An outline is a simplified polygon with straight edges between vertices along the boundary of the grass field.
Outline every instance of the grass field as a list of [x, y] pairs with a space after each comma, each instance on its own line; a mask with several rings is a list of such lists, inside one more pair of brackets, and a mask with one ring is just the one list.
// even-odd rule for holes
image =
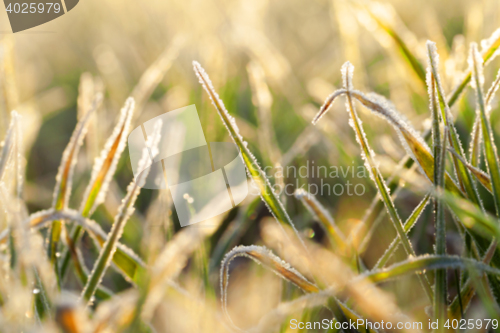
[[[0, 332], [387, 332], [500, 331], [500, 163], [496, 146], [500, 139], [497, 92], [499, 85], [500, 3], [493, 1], [283, 1], [85, 1], [55, 21], [12, 35], [5, 12], [0, 8], [0, 228]], [[128, 132], [153, 117], [195, 103], [207, 141], [231, 141], [238, 145], [248, 172], [250, 195], [237, 207], [208, 221], [182, 228], [168, 189], [156, 190], [140, 189], [141, 179], [134, 179], [127, 144]], [[149, 140], [154, 154], [160, 131], [159, 126]]]

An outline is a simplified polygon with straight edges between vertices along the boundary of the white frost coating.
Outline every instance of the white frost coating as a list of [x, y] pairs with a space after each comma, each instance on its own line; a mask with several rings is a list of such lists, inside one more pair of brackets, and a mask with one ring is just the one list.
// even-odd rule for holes
[[111, 148], [117, 143], [118, 143], [117, 149], [113, 156], [111, 156], [112, 160], [107, 169], [97, 196], [92, 206], [89, 211], [88, 215], [91, 215], [98, 205], [104, 201], [106, 195], [112, 178], [117, 166], [120, 157], [126, 145], [126, 140], [130, 127], [131, 120], [135, 109], [135, 103], [133, 98], [128, 98], [120, 112], [120, 117], [111, 135], [106, 142], [104, 148], [101, 152], [100, 156], [95, 159], [94, 165], [92, 170], [90, 182], [85, 191], [80, 209], [81, 212], [84, 208], [96, 181], [110, 152]]
[[[69, 142], [64, 151], [61, 163], [59, 167], [57, 176], [56, 177], [56, 185], [54, 190], [52, 207], [56, 207], [58, 198], [63, 190], [64, 191], [63, 196], [62, 209], [66, 208], [70, 196], [74, 169], [77, 159], [79, 150], [83, 143], [83, 140], [87, 132], [90, 117], [97, 108], [102, 99], [102, 94], [97, 94], [94, 100], [91, 108], [77, 124]], [[67, 169], [66, 183], [63, 189], [62, 187], [62, 180]]]
[[[153, 133], [148, 138], [140, 160], [138, 170], [144, 170], [137, 178], [130, 183], [127, 189], [127, 193], [120, 206], [111, 230], [89, 277], [86, 285], [82, 292], [82, 297], [86, 300], [90, 300], [98, 286], [101, 282], [104, 275], [112, 260], [117, 247], [118, 242], [123, 232], [126, 222], [135, 209], [134, 205], [141, 188], [141, 185], [145, 180], [150, 169], [145, 166], [152, 163], [153, 158], [158, 154], [158, 144], [160, 140], [162, 120], [155, 121]], [[92, 285], [92, 281], [98, 282]], [[104, 266], [104, 269], [97, 269]]]
[[[243, 151], [240, 155], [246, 167], [247, 173], [254, 183], [261, 189], [260, 194], [261, 198], [271, 213], [275, 220], [279, 222], [278, 217], [264, 197], [262, 192], [266, 192], [273, 197], [273, 201], [277, 204], [279, 209], [284, 216], [284, 222], [289, 223], [303, 247], [307, 250], [306, 246], [281, 202], [274, 192], [268, 179], [263, 171], [260, 167], [255, 157], [248, 148], [246, 143], [240, 133], [234, 118], [229, 113], [225, 107], [223, 102], [215, 90], [209, 77], [206, 72], [197, 61], [193, 61], [193, 67], [201, 85], [206, 90], [224, 125], [228, 131], [234, 143]], [[260, 175], [252, 175], [252, 170]], [[245, 160], [247, 156], [250, 160]]]
[[257, 253], [283, 269], [307, 283], [313, 285], [305, 277], [291, 266], [291, 265], [275, 255], [268, 249], [266, 247], [253, 245], [247, 246], [239, 245], [226, 254], [221, 264], [220, 277], [221, 298], [224, 314], [231, 325], [236, 329], [240, 330], [240, 328], [234, 324], [227, 310], [227, 294], [229, 282], [229, 266], [232, 261], [233, 260], [238, 257], [246, 257], [251, 259], [257, 263], [262, 265], [270, 269], [280, 277], [290, 282], [294, 283], [274, 268], [273, 266], [261, 261], [251, 253]]
[[491, 113], [492, 108], [491, 103], [493, 99], [493, 98], [497, 91], [500, 85], [500, 70], [499, 70], [496, 77], [495, 81], [492, 84], [490, 88], [487, 93], [485, 100], [486, 107], [486, 111], [488, 115]]
[[473, 77], [471, 80], [471, 85], [474, 89], [478, 89], [476, 80], [473, 78], [478, 77], [479, 79], [479, 83], [482, 87], [484, 83], [483, 66], [483, 59], [479, 53], [476, 43], [471, 43], [470, 53], [468, 59], [468, 63], [471, 69], [472, 75], [473, 73]]

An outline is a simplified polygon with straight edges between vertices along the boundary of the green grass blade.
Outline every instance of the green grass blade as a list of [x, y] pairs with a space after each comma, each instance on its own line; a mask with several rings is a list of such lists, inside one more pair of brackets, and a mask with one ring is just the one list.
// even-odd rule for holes
[[[442, 108], [443, 112], [441, 115], [444, 125], [444, 131], [442, 139], [441, 136], [439, 109], [439, 103], [438, 96], [443, 96], [437, 71], [437, 54], [435, 44], [428, 41], [427, 46], [429, 57], [429, 68], [427, 78], [427, 82], [429, 94], [432, 123], [432, 134], [434, 161], [434, 187], [436, 192], [442, 192], [444, 187], [444, 181], [446, 157], [446, 146], [448, 134], [447, 112], [447, 108]], [[448, 296], [447, 287], [447, 273], [446, 269], [438, 269], [435, 274], [434, 297], [433, 307], [435, 320], [444, 321], [446, 314], [446, 308]], [[444, 210], [444, 205], [439, 199], [434, 198], [435, 235], [435, 255], [442, 256], [446, 255], [446, 224]], [[465, 184], [462, 180], [461, 185]], [[437, 330], [442, 331], [442, 328]]]
[[[471, 161], [472, 166], [476, 167], [479, 165], [481, 150], [480, 148], [482, 139], [481, 122], [480, 112], [477, 112], [472, 131], [469, 150], [470, 156], [469, 160]], [[492, 84], [486, 95], [485, 102], [485, 106], [488, 116], [491, 112], [491, 102], [494, 96], [500, 85], [500, 71], [499, 71], [495, 80]]]
[[[350, 125], [352, 126], [355, 132], [357, 140], [361, 147], [363, 159], [365, 160], [366, 166], [370, 173], [371, 178], [375, 183], [379, 193], [383, 200], [391, 220], [406, 252], [408, 256], [416, 256], [409, 239], [406, 234], [401, 220], [393, 202], [386, 184], [373, 159], [374, 154], [369, 146], [364, 132], [357, 114], [351, 92], [352, 88], [352, 84], [353, 66], [348, 62], [343, 65], [342, 70], [343, 79], [344, 83], [344, 87], [347, 91], [347, 95], [346, 108], [351, 117]], [[432, 291], [429, 283], [425, 277], [421, 277], [421, 281], [425, 291], [429, 298], [432, 299]]]
[[498, 158], [497, 149], [494, 142], [492, 127], [487, 115], [482, 87], [484, 81], [483, 72], [483, 59], [481, 58], [477, 49], [477, 45], [473, 43], [471, 46], [471, 54], [469, 59], [472, 69], [472, 81], [473, 85], [476, 90], [478, 110], [479, 110], [481, 121], [481, 127], [484, 144], [484, 151], [488, 169], [491, 179], [494, 200], [497, 213], [497, 216], [500, 216], [500, 168]]
[[234, 118], [229, 114], [214, 88], [208, 75], [198, 62], [193, 61], [193, 68], [201, 84], [208, 94], [220, 117], [235, 144], [237, 145], [240, 151], [247, 169], [248, 173], [260, 190], [261, 197], [274, 217], [281, 223], [290, 225], [294, 230], [298, 238], [301, 239], [291, 219], [274, 191], [265, 174], [258, 164], [256, 159], [248, 148], [246, 143], [240, 134]]
[[[414, 226], [418, 220], [424, 210], [427, 206], [429, 202], [430, 198], [430, 194], [426, 194], [421, 201], [413, 211], [405, 222], [404, 226], [404, 230], [407, 235]], [[381, 258], [377, 262], [374, 267], [374, 269], [378, 269], [383, 268], [398, 248], [400, 244], [400, 240], [397, 236], [392, 242]]]
[[476, 231], [486, 237], [490, 238], [492, 236], [500, 240], [500, 226], [499, 222], [496, 218], [485, 212], [476, 205], [469, 201], [459, 197], [449, 192], [444, 192], [446, 193], [436, 195], [441, 199], [445, 201], [447, 205], [460, 220], [466, 228]]
[[479, 272], [483, 272], [497, 276], [500, 276], [500, 269], [495, 268], [482, 262], [471, 259], [456, 256], [438, 255], [426, 255], [409, 259], [381, 270], [373, 270], [362, 275], [367, 277], [374, 282], [381, 282], [390, 280], [408, 274], [421, 273], [427, 270], [454, 269], [458, 268], [463, 269], [473, 269]]
[[[389, 122], [396, 130], [400, 136], [402, 142], [409, 154], [414, 159], [407, 162], [404, 166], [408, 168], [416, 161], [422, 172], [432, 183], [434, 176], [434, 158], [424, 139], [406, 122], [394, 108], [391, 103], [381, 96], [375, 94], [365, 95], [359, 91], [351, 89], [350, 94], [366, 107]], [[330, 108], [336, 98], [347, 93], [347, 89], [339, 89], [329, 96], [311, 123], [316, 124], [321, 118]], [[454, 182], [446, 172], [445, 177], [445, 188], [450, 191], [462, 195], [460, 188]], [[397, 183], [393, 182], [391, 190], [395, 191], [397, 188]]]
[[87, 303], [89, 303], [100, 283], [107, 269], [111, 262], [117, 247], [118, 242], [123, 232], [126, 222], [134, 210], [134, 205], [141, 187], [144, 183], [148, 173], [148, 163], [158, 154], [158, 150], [157, 146], [160, 138], [161, 120], [159, 120], [155, 123], [152, 136], [149, 137], [146, 143], [146, 148], [143, 149], [143, 154], [139, 164], [138, 170], [143, 170], [138, 177], [129, 184], [126, 195], [120, 207], [110, 232], [91, 273], [81, 295], [82, 299]]
[[[449, 139], [451, 147], [458, 153], [460, 157], [465, 158], [463, 148], [454, 125], [449, 106], [447, 103], [445, 95], [438, 70], [439, 57], [435, 43], [428, 41], [427, 44], [427, 48], [430, 70], [432, 74], [432, 79], [435, 83], [435, 89], [440, 106], [441, 112], [441, 118], [445, 127], [448, 128], [448, 135], [444, 138]], [[482, 205], [480, 200], [471, 175], [468, 169], [453, 156], [453, 162], [459, 182], [462, 188], [467, 195], [468, 198], [478, 205]]]
[[[475, 293], [474, 285], [469, 277], [460, 290], [460, 292], [451, 303], [448, 308], [448, 314], [451, 319], [460, 319], [464, 316], [462, 312], [466, 311]], [[489, 264], [497, 248], [497, 244], [495, 240], [493, 240], [488, 249], [482, 259], [482, 262], [487, 265]]]

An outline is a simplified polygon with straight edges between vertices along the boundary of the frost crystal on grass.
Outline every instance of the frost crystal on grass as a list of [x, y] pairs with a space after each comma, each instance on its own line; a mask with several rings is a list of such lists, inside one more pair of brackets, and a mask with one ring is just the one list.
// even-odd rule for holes
[[271, 185], [264, 172], [260, 167], [255, 157], [248, 148], [246, 143], [240, 133], [234, 118], [229, 113], [225, 107], [223, 102], [215, 90], [208, 75], [198, 62], [193, 61], [193, 67], [201, 85], [206, 90], [222, 121], [229, 133], [233, 141], [240, 149], [243, 162], [245, 165], [249, 176], [256, 184], [260, 190], [260, 195], [263, 201], [266, 205], [275, 219], [279, 222], [290, 224], [305, 250], [305, 244], [298, 233], [292, 221], [281, 202], [273, 190]]
[[88, 110], [84, 117], [79, 121], [63, 154], [62, 160], [56, 178], [56, 184], [53, 196], [53, 202], [52, 206], [57, 209], [62, 209], [66, 208], [71, 191], [74, 167], [75, 167], [79, 150], [83, 143], [83, 140], [86, 134], [91, 116], [98, 107], [102, 99], [102, 95], [97, 95], [90, 110]]
[[[99, 204], [103, 202], [120, 157], [126, 145], [126, 140], [135, 106], [134, 98], [128, 98], [120, 113], [120, 117], [111, 135], [108, 139], [99, 157], [97, 157], [94, 163], [89, 184], [86, 189], [80, 209], [85, 215], [90, 215]], [[93, 202], [91, 196], [94, 198]]]
[[137, 179], [132, 181], [127, 188], [127, 193], [121, 204], [111, 230], [89, 277], [86, 285], [82, 293], [82, 297], [87, 303], [94, 294], [111, 262], [117, 247], [118, 242], [123, 232], [126, 222], [134, 210], [134, 205], [141, 188], [141, 184], [143, 184], [149, 172], [149, 168], [147, 168], [152, 162], [154, 158], [158, 153], [158, 144], [160, 140], [160, 132], [162, 124], [161, 120], [157, 120], [154, 125], [153, 134], [149, 136], [146, 142], [146, 147], [143, 149], [142, 156], [139, 162], [138, 170], [143, 170], [139, 175]]

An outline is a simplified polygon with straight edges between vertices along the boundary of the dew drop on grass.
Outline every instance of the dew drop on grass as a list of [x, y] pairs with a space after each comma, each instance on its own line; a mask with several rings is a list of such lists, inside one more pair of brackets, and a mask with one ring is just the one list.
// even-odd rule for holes
[[33, 294], [39, 294], [40, 293], [40, 289], [36, 288], [33, 289]]

